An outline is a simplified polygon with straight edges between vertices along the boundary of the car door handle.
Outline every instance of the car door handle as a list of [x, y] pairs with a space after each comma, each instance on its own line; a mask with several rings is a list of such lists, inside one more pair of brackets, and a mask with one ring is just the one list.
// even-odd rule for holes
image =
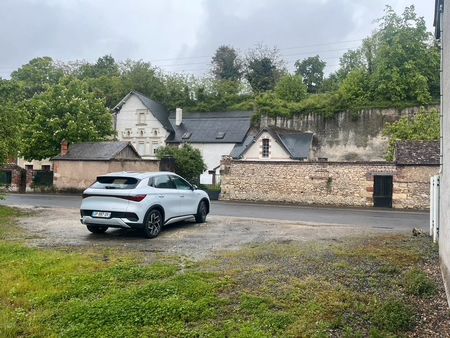
[[181, 199], [182, 198], [186, 197], [184, 195], [180, 195]]
[[164, 195], [160, 195], [157, 197], [161, 198], [164, 198]]

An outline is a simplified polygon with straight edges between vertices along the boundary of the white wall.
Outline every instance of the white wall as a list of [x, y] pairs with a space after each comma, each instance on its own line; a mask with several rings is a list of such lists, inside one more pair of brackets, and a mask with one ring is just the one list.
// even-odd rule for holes
[[[121, 108], [116, 117], [116, 128], [118, 140], [123, 141], [131, 141], [133, 145], [141, 156], [146, 159], [154, 159], [154, 149], [160, 146], [164, 146], [168, 133], [161, 124], [144, 105], [136, 95], [132, 94]], [[139, 113], [145, 113], [145, 123], [139, 123]], [[130, 135], [128, 137], [128, 131], [130, 131]], [[141, 135], [141, 131], [143, 131], [143, 135]], [[157, 135], [154, 134], [156, 130]]]
[[[236, 144], [232, 143], [203, 143], [201, 144], [191, 144], [192, 146], [200, 151], [207, 166], [207, 170], [201, 175], [200, 179], [200, 183], [205, 184], [212, 184], [212, 175], [208, 174], [208, 170], [211, 170], [219, 165], [223, 155], [229, 155]], [[219, 169], [216, 170], [217, 176], [215, 177], [219, 178]]]
[[[263, 132], [260, 136], [243, 155], [243, 159], [246, 160], [291, 160], [290, 156], [281, 145], [277, 142], [275, 140], [268, 132]], [[262, 139], [270, 139], [269, 146], [269, 158], [262, 158]]]
[[441, 93], [443, 93], [442, 100], [442, 112], [443, 116], [442, 131], [443, 141], [442, 146], [443, 156], [441, 192], [439, 245], [441, 265], [447, 292], [448, 299], [450, 300], [450, 114], [450, 38], [450, 3], [446, 2], [444, 7], [443, 28], [442, 40], [443, 54], [443, 67]]

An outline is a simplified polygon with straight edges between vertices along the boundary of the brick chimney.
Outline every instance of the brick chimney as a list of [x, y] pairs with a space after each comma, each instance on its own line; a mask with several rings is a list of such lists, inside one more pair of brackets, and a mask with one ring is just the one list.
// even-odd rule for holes
[[60, 144], [61, 145], [60, 148], [60, 155], [63, 156], [67, 154], [69, 150], [69, 142], [64, 139], [63, 139]]

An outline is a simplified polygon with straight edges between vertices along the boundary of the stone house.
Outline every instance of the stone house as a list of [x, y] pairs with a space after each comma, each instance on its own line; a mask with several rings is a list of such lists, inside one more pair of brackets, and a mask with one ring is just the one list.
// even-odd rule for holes
[[352, 207], [383, 207], [405, 209], [427, 209], [429, 205], [429, 187], [430, 177], [437, 174], [439, 170], [439, 143], [433, 142], [403, 142], [398, 144], [396, 163], [391, 163], [383, 161], [375, 162], [344, 162], [281, 160], [274, 161], [254, 160], [237, 160], [230, 157], [222, 162], [222, 200], [266, 201], [311, 205], [343, 206]]
[[136, 150], [130, 142], [97, 142], [74, 144], [70, 145], [64, 141], [61, 144], [61, 150], [60, 154], [52, 159], [54, 171], [54, 185], [57, 190], [83, 190], [92, 184], [95, 180], [97, 176], [111, 172], [130, 171], [159, 171], [159, 161], [155, 160], [143, 160]]
[[242, 144], [236, 145], [231, 153], [231, 158], [246, 160], [263, 160], [267, 161], [288, 160], [296, 160], [307, 161], [315, 159], [315, 148], [313, 144], [315, 140], [313, 132], [303, 132], [270, 126], [263, 128], [255, 135], [249, 134]]

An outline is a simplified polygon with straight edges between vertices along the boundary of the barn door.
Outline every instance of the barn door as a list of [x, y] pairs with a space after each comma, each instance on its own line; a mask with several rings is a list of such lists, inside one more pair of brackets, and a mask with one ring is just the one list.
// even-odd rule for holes
[[373, 198], [375, 207], [379, 207], [392, 208], [392, 204], [393, 182], [393, 176], [374, 176], [374, 191]]

